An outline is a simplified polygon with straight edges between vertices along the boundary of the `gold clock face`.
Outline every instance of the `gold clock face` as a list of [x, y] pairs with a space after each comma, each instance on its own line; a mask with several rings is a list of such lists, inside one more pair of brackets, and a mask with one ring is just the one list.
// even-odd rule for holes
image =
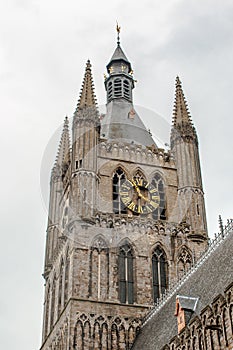
[[152, 212], [159, 207], [160, 197], [158, 191], [153, 185], [146, 181], [142, 179], [133, 179], [131, 180], [125, 180], [122, 184], [120, 188], [120, 193], [121, 199], [127, 208], [136, 213], [141, 214], [147, 214]]

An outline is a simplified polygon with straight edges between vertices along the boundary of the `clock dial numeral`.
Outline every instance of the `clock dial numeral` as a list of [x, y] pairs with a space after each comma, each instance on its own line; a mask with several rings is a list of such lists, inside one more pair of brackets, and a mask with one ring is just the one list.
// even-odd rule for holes
[[150, 201], [149, 205], [156, 209], [158, 207], [158, 203], [151, 201]]
[[136, 208], [135, 202], [134, 204], [131, 200], [131, 202], [128, 206], [129, 209], [133, 211], [135, 211], [135, 206]]

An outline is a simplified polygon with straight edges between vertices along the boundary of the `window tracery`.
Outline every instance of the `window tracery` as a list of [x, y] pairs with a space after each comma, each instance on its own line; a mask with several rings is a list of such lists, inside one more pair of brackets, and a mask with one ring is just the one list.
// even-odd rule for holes
[[165, 194], [164, 183], [162, 178], [160, 174], [156, 173], [153, 178], [152, 181], [152, 185], [158, 190], [160, 198], [160, 203], [158, 208], [153, 211], [152, 216], [154, 220], [166, 220], [166, 201]]
[[133, 265], [133, 251], [131, 245], [128, 243], [123, 244], [119, 249], [119, 260], [118, 264], [119, 274], [119, 298], [121, 303], [125, 303], [132, 304], [134, 303], [134, 286]]
[[120, 168], [118, 168], [115, 172], [113, 178], [113, 212], [116, 214], [126, 214], [127, 212], [127, 210], [125, 206], [121, 200], [120, 195], [120, 187], [126, 178], [124, 173], [122, 169]]
[[160, 298], [162, 294], [164, 294], [165, 291], [167, 287], [168, 279], [168, 271], [166, 255], [164, 251], [161, 247], [157, 246], [154, 251], [152, 255], [152, 267], [153, 287], [153, 298], [155, 303], [159, 297]]
[[190, 253], [186, 247], [182, 247], [182, 248], [178, 257], [178, 261], [177, 265], [178, 271], [177, 270], [179, 279], [180, 278], [191, 268], [192, 264], [192, 257]]

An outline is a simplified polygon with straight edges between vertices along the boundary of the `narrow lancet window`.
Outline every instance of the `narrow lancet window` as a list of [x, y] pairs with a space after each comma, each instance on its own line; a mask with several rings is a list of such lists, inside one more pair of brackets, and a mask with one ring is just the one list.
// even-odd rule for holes
[[113, 212], [116, 214], [126, 214], [127, 212], [127, 210], [125, 206], [121, 200], [120, 195], [120, 187], [126, 178], [124, 173], [121, 168], [118, 168], [114, 174], [113, 179]]
[[133, 267], [133, 253], [131, 245], [127, 243], [123, 245], [122, 245], [119, 250], [119, 267], [118, 265], [119, 273], [119, 298], [121, 303], [125, 303], [132, 304], [134, 303], [134, 288]]
[[161, 178], [160, 174], [156, 173], [152, 181], [152, 185], [157, 189], [159, 193], [160, 199], [159, 207], [155, 210], [153, 212], [152, 216], [154, 220], [166, 220], [166, 201], [165, 196], [164, 183], [162, 177]]
[[166, 255], [162, 248], [158, 247], [154, 250], [154, 251], [152, 255], [152, 266], [153, 286], [153, 297], [155, 303], [159, 297], [160, 298], [167, 288], [168, 278], [168, 272]]

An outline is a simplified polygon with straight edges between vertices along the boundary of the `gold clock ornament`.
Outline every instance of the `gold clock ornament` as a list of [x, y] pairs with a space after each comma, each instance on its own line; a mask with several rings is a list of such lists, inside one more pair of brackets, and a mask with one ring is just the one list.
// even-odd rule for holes
[[160, 202], [160, 198], [158, 190], [154, 186], [148, 182], [142, 179], [132, 179], [131, 181], [127, 179], [121, 184], [120, 189], [120, 196], [122, 201], [128, 209], [138, 214], [147, 214], [152, 212], [158, 208]]

